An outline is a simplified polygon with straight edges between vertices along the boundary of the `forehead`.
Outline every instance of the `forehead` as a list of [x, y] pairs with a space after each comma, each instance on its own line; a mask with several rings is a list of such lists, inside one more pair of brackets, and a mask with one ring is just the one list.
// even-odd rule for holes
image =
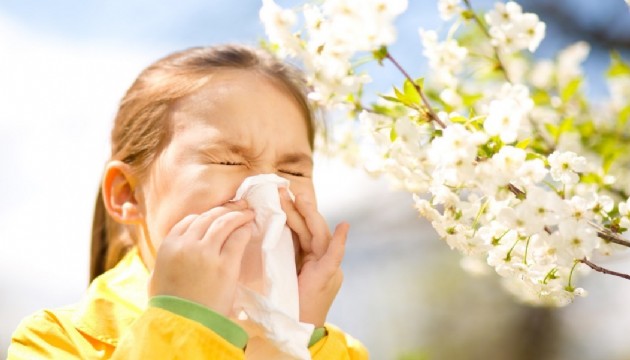
[[209, 76], [207, 82], [200, 88], [175, 102], [171, 108], [170, 116], [175, 135], [187, 129], [195, 128], [199, 131], [201, 128], [222, 138], [233, 138], [241, 142], [254, 143], [267, 140], [274, 136], [297, 147], [309, 146], [309, 134], [305, 110], [287, 88], [280, 81], [255, 71], [234, 69], [218, 70]]

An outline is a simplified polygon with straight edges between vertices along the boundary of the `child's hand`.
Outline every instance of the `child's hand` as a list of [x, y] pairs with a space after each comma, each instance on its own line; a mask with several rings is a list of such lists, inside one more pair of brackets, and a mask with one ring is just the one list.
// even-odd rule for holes
[[244, 250], [252, 235], [251, 224], [254, 218], [254, 212], [248, 208], [245, 200], [223, 204], [199, 215], [189, 215], [174, 226], [159, 247], [155, 265], [149, 284], [149, 296], [162, 295], [172, 295], [199, 303], [225, 316], [229, 315], [232, 308]]
[[315, 204], [298, 197], [294, 203], [290, 198], [286, 189], [280, 189], [282, 207], [287, 215], [287, 224], [298, 236], [301, 254], [301, 268], [298, 275], [298, 283], [300, 302], [300, 321], [313, 324], [316, 328], [324, 325], [329, 310], [342, 284], [343, 274], [340, 266], [344, 255], [345, 245], [349, 225], [345, 223], [338, 225], [332, 237], [324, 219], [317, 210]]

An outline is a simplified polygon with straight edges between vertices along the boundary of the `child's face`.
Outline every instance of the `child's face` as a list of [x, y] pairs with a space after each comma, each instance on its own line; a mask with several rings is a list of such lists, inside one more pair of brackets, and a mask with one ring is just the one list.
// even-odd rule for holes
[[155, 161], [146, 179], [140, 183], [138, 198], [144, 217], [144, 234], [156, 249], [174, 225], [189, 214], [198, 214], [220, 205], [233, 198], [237, 189], [246, 177], [264, 173], [274, 173], [289, 179], [292, 193], [316, 202], [312, 180], [312, 151], [309, 145], [306, 121], [299, 106], [292, 96], [264, 76], [251, 71], [237, 70], [223, 70], [216, 73], [204, 87], [177, 102], [171, 113], [172, 134], [170, 142]]

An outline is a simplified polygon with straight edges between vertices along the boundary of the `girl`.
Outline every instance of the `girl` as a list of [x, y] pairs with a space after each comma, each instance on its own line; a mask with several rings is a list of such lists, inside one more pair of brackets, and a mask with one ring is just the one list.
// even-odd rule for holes
[[305, 96], [305, 87], [300, 73], [266, 53], [241, 46], [222, 46], [207, 48], [195, 48], [173, 54], [155, 63], [142, 72], [121, 102], [112, 133], [112, 156], [106, 167], [96, 206], [92, 241], [91, 282], [85, 298], [78, 305], [51, 311], [43, 311], [25, 319], [15, 333], [9, 351], [9, 359], [56, 358], [91, 358], [150, 359], [177, 358], [244, 359], [248, 336], [230, 317], [244, 252], [261, 251], [251, 246], [253, 212], [245, 201], [230, 201], [245, 178], [256, 174], [275, 173], [289, 180], [296, 201], [291, 200], [286, 190], [280, 190], [281, 205], [293, 234], [297, 250], [300, 321], [315, 325], [309, 348], [313, 359], [367, 359], [367, 352], [361, 345], [338, 329], [325, 323], [327, 313], [341, 285], [342, 275], [340, 268], [348, 226], [341, 223], [332, 235], [316, 207], [312, 178], [313, 118]]

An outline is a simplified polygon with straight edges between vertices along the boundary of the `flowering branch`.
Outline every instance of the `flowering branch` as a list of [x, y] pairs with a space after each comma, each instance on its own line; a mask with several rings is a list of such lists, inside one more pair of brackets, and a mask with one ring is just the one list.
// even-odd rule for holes
[[[553, 60], [519, 55], [525, 51], [534, 52], [545, 35], [545, 25], [536, 14], [525, 12], [514, 0], [498, 1], [485, 13], [474, 13], [470, 0], [437, 0], [440, 17], [447, 22], [454, 17], [465, 20], [463, 25], [485, 35], [458, 37], [459, 21], [443, 41], [435, 30], [418, 29], [430, 72], [425, 83], [414, 80], [387, 50], [397, 37], [393, 20], [407, 8], [408, 0], [369, 0], [361, 1], [360, 8], [332, 6], [334, 0], [319, 0], [297, 10], [282, 9], [272, 0], [263, 0], [261, 15], [267, 34], [281, 56], [292, 56], [304, 65], [311, 90], [308, 98], [324, 110], [331, 109], [334, 137], [326, 147], [375, 174], [386, 174], [402, 188], [414, 194], [415, 207], [428, 219], [441, 238], [452, 248], [468, 256], [481, 257], [511, 284], [506, 288], [526, 303], [563, 306], [586, 293], [573, 286], [576, 265], [583, 263], [599, 272], [630, 279], [627, 275], [602, 268], [588, 260], [597, 251], [609, 254], [630, 246], [630, 241], [620, 237], [621, 228], [630, 228], [630, 178], [622, 165], [630, 163], [630, 146], [626, 140], [630, 118], [630, 64], [614, 54], [607, 74], [612, 98], [594, 108], [582, 92], [584, 79], [581, 65], [590, 50], [586, 43], [578, 43], [561, 50]], [[379, 62], [389, 60], [405, 78], [402, 90], [394, 86], [395, 96], [382, 96], [385, 101], [364, 106], [359, 102], [374, 74], [359, 71], [355, 59], [368, 51]], [[491, 76], [477, 71], [477, 63], [466, 58], [489, 45], [488, 60], [502, 76]], [[298, 12], [303, 12], [303, 28], [295, 32]], [[518, 64], [519, 76], [507, 72]], [[338, 109], [348, 109], [348, 116], [340, 116]], [[418, 111], [426, 121], [416, 121]], [[541, 266], [551, 270], [541, 275]]]
[[425, 105], [430, 121], [435, 121], [443, 130], [446, 126], [439, 118], [433, 109], [429, 101], [426, 97], [420, 86], [416, 83], [406, 71], [391, 55], [388, 50], [385, 57], [393, 63], [394, 65], [405, 77], [413, 86], [420, 96], [424, 105]]
[[[475, 12], [472, 7], [470, 0], [463, 0], [472, 18], [485, 35], [490, 39], [493, 38], [484, 24]], [[494, 57], [497, 63], [497, 67], [501, 72], [507, 82], [512, 83], [512, 81], [510, 78], [505, 65], [500, 56], [497, 46], [493, 45], [492, 47], [493, 49]]]
[[630, 275], [610, 270], [597, 265], [591, 262], [585, 257], [582, 259], [578, 261], [584, 264], [585, 264], [594, 270], [600, 272], [604, 274], [611, 275], [623, 278], [629, 280], [630, 280]]
[[[630, 241], [626, 240], [617, 234], [614, 233], [609, 230], [603, 228], [590, 220], [589, 224], [594, 227], [598, 229], [597, 234], [598, 237], [606, 241], [610, 242], [627, 247], [630, 247]], [[524, 199], [526, 195], [522, 190], [515, 186], [510, 182], [507, 187], [516, 197], [520, 199]], [[549, 235], [553, 232], [546, 226], [545, 230]]]

